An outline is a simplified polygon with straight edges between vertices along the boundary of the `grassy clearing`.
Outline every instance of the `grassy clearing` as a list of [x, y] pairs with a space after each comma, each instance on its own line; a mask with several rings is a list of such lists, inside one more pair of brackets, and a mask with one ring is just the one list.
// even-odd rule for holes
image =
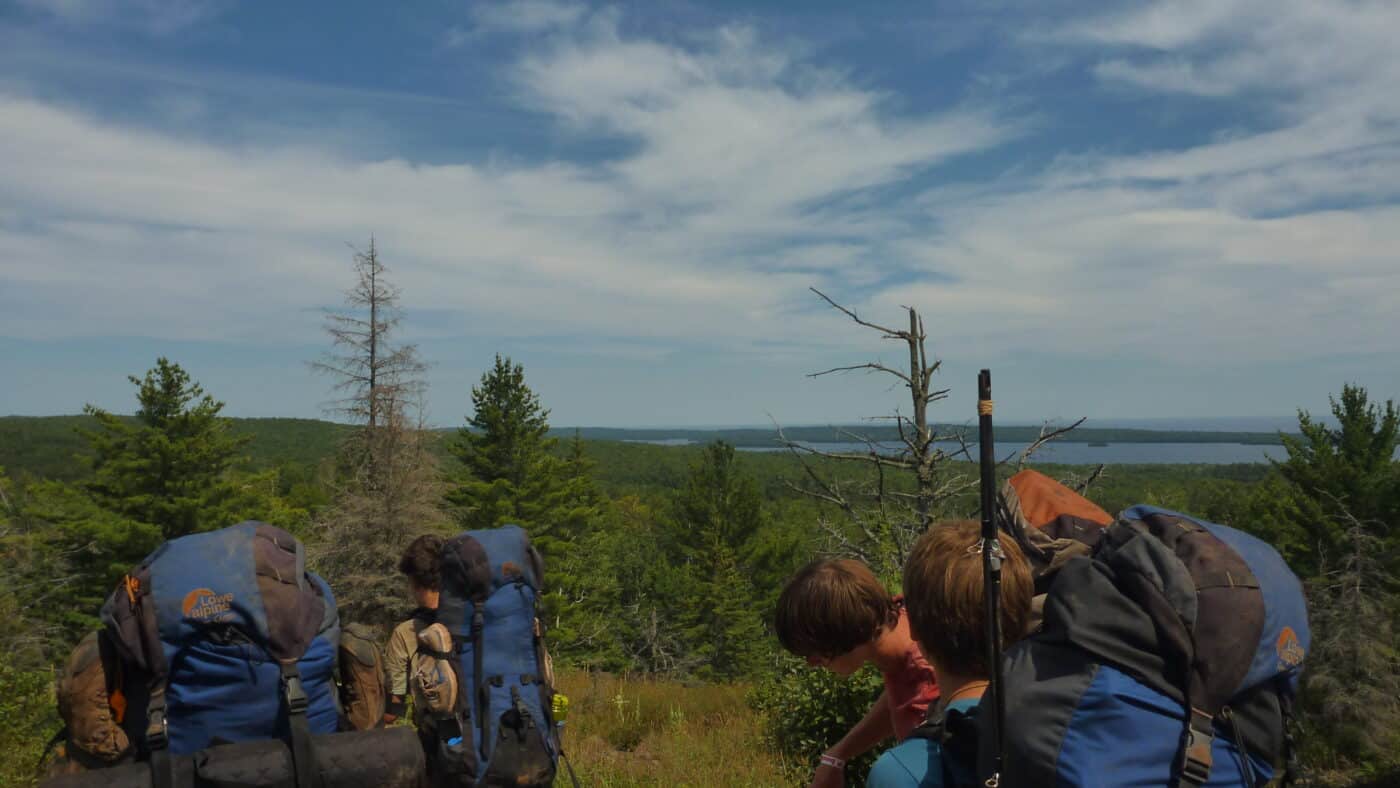
[[559, 688], [571, 701], [564, 737], [564, 746], [582, 785], [598, 788], [620, 788], [634, 786], [789, 786], [799, 783], [797, 772], [764, 745], [760, 718], [746, 703], [747, 685], [692, 685], [642, 678], [631, 679], [572, 671], [558, 676]]

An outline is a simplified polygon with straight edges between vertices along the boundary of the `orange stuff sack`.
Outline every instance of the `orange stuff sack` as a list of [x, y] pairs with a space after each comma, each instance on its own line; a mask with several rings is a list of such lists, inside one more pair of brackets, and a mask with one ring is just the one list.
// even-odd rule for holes
[[1004, 527], [1012, 533], [1031, 561], [1036, 579], [1037, 593], [1042, 594], [1047, 590], [1049, 581], [1064, 562], [1075, 556], [1087, 556], [1107, 526], [1115, 519], [1096, 504], [1057, 481], [1035, 470], [1023, 470], [1008, 479], [1001, 491], [1002, 520]]

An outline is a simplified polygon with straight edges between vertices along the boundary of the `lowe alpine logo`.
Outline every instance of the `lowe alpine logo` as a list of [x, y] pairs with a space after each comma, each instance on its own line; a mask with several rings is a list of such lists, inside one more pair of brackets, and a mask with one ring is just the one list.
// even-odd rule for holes
[[185, 618], [203, 622], [211, 622], [225, 619], [231, 612], [231, 605], [234, 597], [233, 593], [218, 594], [207, 588], [197, 588], [186, 595], [182, 604], [182, 611]]
[[1305, 654], [1304, 650], [1294, 630], [1290, 627], [1285, 626], [1281, 632], [1276, 643], [1276, 650], [1280, 663], [1280, 669], [1296, 668], [1303, 662]]

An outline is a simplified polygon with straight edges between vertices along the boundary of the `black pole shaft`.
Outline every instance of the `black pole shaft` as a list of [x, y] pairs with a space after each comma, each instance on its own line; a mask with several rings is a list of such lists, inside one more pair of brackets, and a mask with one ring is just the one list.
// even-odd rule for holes
[[986, 625], [988, 638], [987, 655], [989, 671], [987, 696], [992, 702], [994, 759], [991, 773], [998, 779], [1002, 770], [1005, 710], [1004, 694], [1002, 684], [1002, 654], [999, 619], [1002, 553], [1000, 549], [996, 519], [996, 467], [990, 377], [990, 371], [985, 369], [980, 372], [978, 380], [978, 394], [982, 553], [984, 580]]

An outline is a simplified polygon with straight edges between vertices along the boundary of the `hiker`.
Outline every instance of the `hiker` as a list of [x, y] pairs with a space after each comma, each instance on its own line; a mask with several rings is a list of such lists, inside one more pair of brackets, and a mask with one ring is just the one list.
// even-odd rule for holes
[[544, 572], [542, 560], [519, 525], [465, 532], [441, 543], [438, 562], [440, 594], [434, 591], [435, 620], [419, 631], [408, 682], [415, 702], [415, 723], [429, 752], [429, 770], [438, 785], [508, 785], [520, 788], [541, 788], [553, 784], [561, 751], [558, 733], [552, 714], [555, 696], [552, 673], [537, 605]]
[[[969, 717], [989, 684], [988, 641], [986, 624], [980, 524], [970, 519], [933, 526], [918, 539], [906, 563], [903, 582], [911, 634], [939, 679], [943, 697], [926, 726], [884, 754], [875, 763], [868, 777], [867, 788], [942, 788], [974, 782], [976, 741], [964, 740], [956, 759], [945, 752], [944, 730], [957, 730], [958, 718]], [[998, 538], [1003, 551], [1000, 622], [1003, 643], [1012, 641], [1025, 632], [1030, 618], [1033, 586], [1028, 562], [1015, 542], [1003, 533]]]
[[403, 553], [398, 564], [398, 571], [406, 577], [409, 591], [416, 605], [410, 616], [393, 629], [387, 648], [389, 687], [389, 698], [383, 719], [385, 725], [391, 724], [404, 715], [410, 690], [409, 681], [412, 660], [419, 647], [418, 633], [435, 622], [441, 587], [441, 555], [444, 542], [438, 535], [426, 534], [416, 538]]
[[823, 559], [807, 564], [785, 585], [777, 605], [775, 628], [782, 646], [811, 664], [847, 677], [869, 662], [881, 670], [885, 688], [865, 716], [821, 756], [810, 785], [814, 788], [833, 788], [844, 785], [844, 765], [892, 737], [901, 742], [925, 719], [928, 707], [940, 697], [935, 674], [911, 636], [910, 622], [903, 597], [892, 596], [863, 562], [847, 559]]

